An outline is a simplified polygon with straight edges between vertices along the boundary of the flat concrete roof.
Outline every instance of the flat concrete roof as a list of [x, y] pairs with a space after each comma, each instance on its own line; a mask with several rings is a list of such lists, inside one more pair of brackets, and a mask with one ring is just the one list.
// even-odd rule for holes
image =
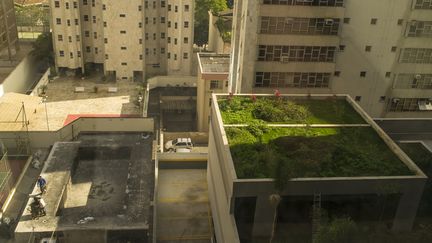
[[229, 71], [230, 55], [228, 54], [224, 54], [204, 53], [198, 53], [198, 56], [201, 73], [228, 73]]
[[[152, 137], [144, 139], [141, 133], [111, 133], [107, 134], [83, 134], [79, 136], [76, 142], [58, 142], [54, 145], [42, 171], [41, 176], [47, 180], [47, 193], [43, 195], [43, 199], [47, 203], [46, 210], [47, 215], [32, 221], [30, 213], [26, 209], [21, 217], [15, 232], [17, 233], [40, 232], [99, 229], [109, 230], [120, 229], [148, 229], [152, 221], [150, 204], [153, 199], [154, 177], [154, 164], [152, 160]], [[93, 222], [77, 223], [87, 217], [94, 217]], [[39, 193], [39, 189], [35, 186], [33, 194]], [[27, 204], [29, 207], [30, 199]]]

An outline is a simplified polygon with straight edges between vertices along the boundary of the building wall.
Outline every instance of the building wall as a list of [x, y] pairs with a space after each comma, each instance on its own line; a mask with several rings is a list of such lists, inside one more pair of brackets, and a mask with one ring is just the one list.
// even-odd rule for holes
[[50, 0], [50, 6], [52, 15], [51, 20], [53, 32], [53, 40], [57, 67], [72, 69], [80, 68], [84, 72], [87, 63], [103, 64], [104, 70], [107, 75], [115, 75], [117, 79], [142, 80], [147, 76], [172, 74], [179, 75], [190, 75], [191, 71], [193, 36], [193, 26], [194, 1], [190, 0], [175, 1], [171, 0], [164, 1], [132, 0], [126, 4], [120, 1], [107, 0], [69, 1]]
[[[233, 85], [233, 91], [243, 93], [265, 93], [271, 90], [278, 89], [283, 93], [339, 93], [348, 94], [356, 98], [360, 105], [373, 117], [410, 117], [415, 116], [432, 117], [432, 111], [415, 112], [415, 104], [419, 101], [426, 101], [432, 97], [432, 59], [419, 57], [424, 53], [432, 51], [432, 33], [423, 26], [430, 26], [432, 22], [432, 7], [425, 9], [415, 9], [415, 3], [420, 1], [406, 0], [385, 0], [381, 1], [369, 0], [362, 1], [350, 0], [341, 1], [344, 6], [302, 6], [296, 5], [262, 4], [268, 0], [252, 1], [247, 0], [237, 3], [234, 10], [233, 39], [231, 77], [230, 81]], [[331, 47], [334, 51], [334, 59], [325, 61], [296, 60], [259, 60], [259, 45], [265, 46], [314, 47]], [[319, 19], [331, 19], [330, 25], [338, 23], [335, 27], [337, 32], [330, 34], [322, 32], [295, 32], [296, 27], [289, 27], [300, 18], [304, 20]], [[271, 76], [272, 84], [255, 86], [256, 72], [271, 73], [285, 73], [289, 78], [279, 76], [279, 74]], [[265, 17], [278, 18], [282, 21], [277, 30], [264, 32], [266, 24]], [[327, 85], [322, 85], [312, 77], [308, 73], [326, 74]], [[408, 48], [414, 48], [418, 53], [411, 52], [411, 56], [417, 56], [419, 60], [404, 60]], [[402, 82], [410, 83], [401, 88], [397, 85], [404, 73], [413, 76]], [[294, 73], [303, 73], [306, 77], [296, 79], [305, 84], [292, 83]], [[417, 82], [428, 84], [410, 87], [416, 74], [422, 75]], [[296, 55], [303, 56], [303, 52], [293, 50]], [[292, 81], [283, 84], [282, 80]], [[399, 102], [399, 106], [393, 104]]]

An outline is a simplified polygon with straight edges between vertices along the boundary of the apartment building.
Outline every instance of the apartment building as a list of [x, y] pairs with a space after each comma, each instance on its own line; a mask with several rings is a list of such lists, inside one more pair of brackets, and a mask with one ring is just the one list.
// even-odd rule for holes
[[233, 29], [229, 88], [235, 93], [269, 93], [277, 89], [282, 93], [318, 93], [350, 94], [372, 117], [432, 117], [432, 0], [426, 0], [297, 0], [246, 0], [235, 2]]
[[2, 56], [4, 55], [11, 59], [14, 54], [15, 56], [18, 46], [18, 34], [17, 30], [15, 14], [14, 5], [14, 0], [3, 0], [0, 4], [0, 53]]
[[163, 75], [190, 75], [192, 64], [194, 0], [131, 0], [127, 1], [103, 0], [51, 0], [52, 26], [56, 65], [60, 70], [74, 70], [84, 73], [89, 65], [103, 70], [106, 75], [114, 76], [118, 79], [143, 80], [146, 76]]

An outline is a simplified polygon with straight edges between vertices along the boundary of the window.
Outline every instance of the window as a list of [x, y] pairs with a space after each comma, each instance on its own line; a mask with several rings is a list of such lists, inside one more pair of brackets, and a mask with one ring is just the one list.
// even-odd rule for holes
[[415, 0], [415, 4], [414, 8], [417, 9], [432, 9], [432, 1], [430, 0]]
[[75, 0], [73, 3], [73, 7], [76, 9], [78, 6], [78, 4]]
[[121, 49], [122, 50], [127, 50], [127, 47], [122, 46]]
[[263, 16], [261, 19], [261, 26], [260, 33], [277, 34], [288, 34], [311, 35], [337, 35], [339, 30], [340, 19], [334, 18], [298, 18], [276, 17]]
[[138, 7], [138, 11], [142, 11], [142, 5], [139, 5]]
[[92, 7], [95, 7], [95, 0], [92, 0]]
[[387, 78], [391, 77], [391, 72], [386, 72], [385, 75], [386, 79]]
[[211, 80], [210, 83], [210, 88], [211, 90], [218, 89], [222, 89], [222, 83], [218, 80]]
[[157, 53], [156, 48], [153, 48], [153, 55], [156, 55]]
[[91, 52], [91, 50], [90, 46], [86, 46], [86, 52], [89, 53]]
[[145, 48], [145, 54], [146, 56], [149, 55], [149, 49], [147, 48]]
[[397, 24], [397, 25], [401, 26], [403, 24], [404, 20], [402, 19], [398, 19]]
[[153, 24], [156, 24], [156, 18], [153, 18]]
[[58, 35], [58, 41], [63, 41], [63, 36], [62, 35]]
[[255, 72], [255, 87], [260, 87], [283, 88], [328, 88], [330, 81], [331, 73], [312, 73], [304, 72], [306, 73], [296, 72]]
[[178, 27], [178, 25], [176, 21], [174, 26], [176, 26], [173, 28], [177, 29]]
[[344, 2], [344, 0], [295, 0], [264, 0], [263, 2], [264, 4], [277, 5], [295, 5], [314, 6], [327, 6], [342, 7]]
[[339, 45], [339, 51], [343, 52], [345, 49], [345, 45]]
[[77, 19], [75, 19], [75, 25], [79, 25], [79, 20]]
[[339, 77], [341, 72], [339, 71], [335, 71], [334, 74], [334, 76]]
[[168, 37], [167, 39], [167, 43], [169, 43], [170, 45], [171, 41], [171, 37]]
[[377, 19], [376, 18], [372, 18], [370, 24], [372, 25], [376, 25], [377, 23]]
[[55, 8], [59, 8], [60, 6], [60, 5], [59, 1], [54, 1], [54, 4]]
[[161, 3], [160, 3], [162, 8], [166, 7], [165, 6], [165, 2], [166, 1], [162, 0]]
[[379, 101], [380, 102], [382, 103], [385, 102], [386, 98], [386, 96], [380, 96]]
[[107, 44], [108, 43], [108, 39], [106, 38], [104, 38], [104, 43]]
[[361, 100], [361, 96], [355, 96], [355, 101], [360, 102]]
[[165, 23], [165, 17], [161, 17], [160, 19], [160, 23]]
[[121, 30], [120, 33], [121, 34], [126, 34], [126, 31], [125, 30]]
[[60, 18], [56, 18], [56, 24], [59, 25], [61, 24], [61, 19]]
[[428, 64], [432, 63], [432, 49], [424, 48], [404, 48], [403, 50], [402, 48], [402, 53], [400, 59], [400, 63], [411, 63]]
[[126, 62], [122, 62], [121, 65], [123, 66], [127, 66], [127, 63]]
[[156, 33], [153, 33], [153, 40], [156, 40]]
[[84, 31], [85, 37], [89, 37], [90, 36], [89, 31], [85, 31], [85, 33]]
[[148, 9], [148, 0], [146, 0], [144, 3], [145, 10], [146, 9]]
[[106, 27], [107, 27], [107, 22], [104, 21], [103, 26]]
[[105, 59], [108, 60], [109, 59], [109, 55], [107, 54], [105, 54]]
[[125, 18], [126, 16], [126, 14], [121, 14], [119, 15], [121, 18]]
[[397, 47], [396, 46], [392, 46], [391, 48], [391, 52], [396, 52], [397, 51]]
[[371, 52], [372, 46], [365, 46], [365, 52]]
[[154, 10], [156, 7], [156, 1], [153, 1], [153, 5], [152, 3], [153, 7]]
[[183, 59], [188, 59], [188, 53], [184, 52], [186, 53], [183, 53]]
[[148, 17], [145, 17], [145, 24], [148, 24]]
[[76, 41], [80, 41], [80, 35], [76, 35]]
[[161, 39], [165, 39], [165, 33], [163, 32], [161, 32]]
[[177, 54], [174, 54], [174, 58], [172, 59], [177, 60]]
[[64, 57], [64, 51], [62, 50], [59, 51], [59, 56], [62, 57]]
[[177, 38], [174, 38], [174, 44], [177, 45]]
[[68, 36], [68, 39], [71, 44], [72, 41], [72, 36]]
[[171, 53], [169, 51], [167, 54], [167, 58], [170, 59], [171, 57]]
[[258, 54], [257, 61], [266, 61], [289, 62], [334, 62], [336, 47], [332, 46], [284, 46], [258, 45]]
[[97, 32], [92, 33], [94, 34], [94, 39], [97, 39]]
[[77, 51], [77, 57], [81, 57], [81, 52], [79, 51]]
[[161, 48], [160, 53], [163, 54], [165, 53], [165, 48]]
[[427, 98], [402, 98], [396, 97], [391, 99], [389, 111], [396, 112], [414, 112], [412, 111], [420, 112], [419, 105], [421, 103], [425, 103], [429, 101], [429, 99]]
[[184, 37], [184, 44], [188, 44], [188, 38], [186, 37]]
[[365, 71], [361, 71], [360, 73], [360, 77], [366, 77], [366, 73], [368, 72]]
[[143, 60], [143, 55], [141, 53], [139, 56], [139, 60]]
[[67, 19], [67, 26], [71, 26], [71, 22], [70, 19]]
[[168, 11], [171, 11], [171, 4], [168, 4]]
[[89, 16], [88, 15], [84, 15], [84, 21], [89, 21]]
[[344, 18], [343, 20], [344, 24], [349, 24], [350, 22], [350, 18]]
[[431, 38], [432, 36], [432, 21], [411, 21], [409, 24], [409, 26], [407, 36], [410, 37], [427, 37]]
[[143, 42], [141, 38], [139, 40], [139, 44], [142, 44]]
[[142, 22], [139, 22], [138, 25], [139, 28], [142, 28]]
[[68, 9], [69, 9], [69, 2], [66, 2], [65, 4], [65, 8]]
[[95, 49], [95, 54], [98, 54], [98, 48], [97, 47], [93, 48]]
[[175, 5], [175, 12], [178, 12], [178, 7], [179, 6]]
[[432, 89], [432, 73], [427, 74], [421, 73], [423, 74], [413, 73], [401, 73], [396, 76], [395, 80], [394, 87], [398, 89]]
[[83, 5], [88, 5], [88, 0], [83, 0]]
[[148, 40], [149, 38], [149, 34], [147, 33], [145, 33], [145, 40]]
[[189, 12], [189, 5], [184, 5], [184, 10], [185, 12]]
[[171, 26], [171, 21], [168, 21], [167, 27], [170, 28]]
[[184, 28], [189, 28], [189, 22], [188, 21], [184, 21]]
[[106, 10], [106, 5], [104, 3], [102, 6], [102, 10]]

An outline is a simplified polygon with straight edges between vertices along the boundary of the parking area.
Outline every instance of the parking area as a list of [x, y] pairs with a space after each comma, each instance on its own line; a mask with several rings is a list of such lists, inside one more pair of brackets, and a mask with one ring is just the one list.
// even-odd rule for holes
[[157, 220], [157, 242], [164, 243], [209, 243], [213, 234], [211, 212], [208, 197], [208, 193], [206, 175], [206, 169], [164, 169], [159, 170], [158, 185]]

